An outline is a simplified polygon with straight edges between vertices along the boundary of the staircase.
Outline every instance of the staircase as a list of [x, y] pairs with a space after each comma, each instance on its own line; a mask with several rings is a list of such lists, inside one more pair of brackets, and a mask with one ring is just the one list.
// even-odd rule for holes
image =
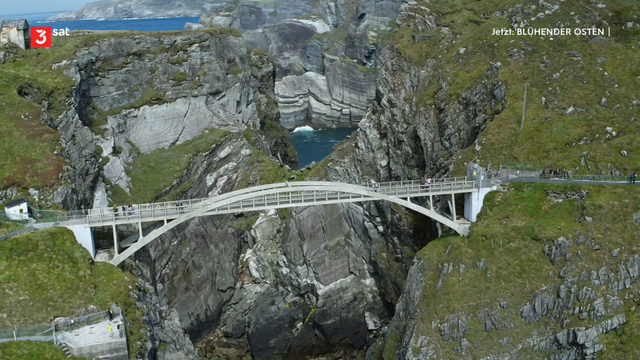
[[65, 342], [61, 342], [57, 344], [57, 348], [58, 347], [62, 350], [66, 357], [70, 358], [72, 355], [66, 343]]

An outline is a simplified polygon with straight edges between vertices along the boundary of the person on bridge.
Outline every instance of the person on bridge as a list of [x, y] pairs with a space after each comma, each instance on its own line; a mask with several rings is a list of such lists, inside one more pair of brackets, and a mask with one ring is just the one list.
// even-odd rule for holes
[[113, 336], [113, 328], [111, 324], [108, 324], [107, 328], [110, 334], [111, 339]]
[[374, 181], [373, 184], [372, 189], [373, 187], [374, 192], [377, 192], [379, 188], [378, 184]]
[[427, 189], [430, 190], [431, 188], [432, 179], [431, 178], [427, 178], [426, 181]]
[[630, 184], [635, 184], [636, 180], [636, 176], [637, 176], [635, 172], [630, 176]]

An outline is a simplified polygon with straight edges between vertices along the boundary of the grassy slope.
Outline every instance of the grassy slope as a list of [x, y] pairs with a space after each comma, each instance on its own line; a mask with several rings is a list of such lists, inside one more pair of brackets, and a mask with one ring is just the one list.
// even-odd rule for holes
[[[53, 228], [20, 236], [0, 243], [0, 288], [4, 290], [0, 302], [0, 326], [49, 324], [51, 318], [57, 316], [74, 316], [78, 312], [92, 304], [104, 310], [113, 302], [120, 305], [126, 313], [126, 319], [133, 324], [133, 328], [128, 329], [129, 354], [135, 354], [137, 341], [144, 342], [146, 336], [143, 331], [142, 310], [137, 307], [134, 300], [129, 298], [129, 292], [135, 292], [135, 278], [106, 263], [89, 264], [90, 254], [76, 241], [69, 229]], [[0, 346], [0, 351], [19, 351]], [[49, 351], [38, 347], [31, 348], [38, 354], [40, 350]]]
[[[635, 139], [640, 123], [640, 105], [632, 107], [632, 101], [639, 98], [637, 90], [640, 86], [640, 46], [637, 41], [640, 30], [620, 30], [621, 25], [629, 21], [640, 21], [633, 14], [640, 14], [640, 4], [631, 0], [606, 0], [606, 9], [599, 9], [592, 5], [574, 1], [550, 1], [561, 6], [560, 12], [531, 23], [533, 27], [560, 27], [559, 23], [565, 23], [567, 27], [586, 26], [586, 16], [594, 9], [608, 25], [598, 21], [597, 27], [612, 27], [612, 37], [588, 45], [589, 38], [573, 35], [551, 39], [538, 37], [492, 36], [492, 29], [511, 28], [506, 19], [497, 18], [492, 14], [505, 8], [512, 8], [520, 1], [433, 0], [421, 3], [438, 15], [437, 25], [449, 28], [456, 37], [454, 42], [441, 41], [444, 37], [440, 30], [431, 31], [439, 37], [420, 44], [414, 44], [410, 36], [418, 31], [404, 26], [396, 32], [394, 42], [402, 54], [416, 64], [421, 65], [432, 58], [438, 61], [436, 66], [448, 80], [450, 99], [455, 101], [480, 78], [493, 61], [503, 64], [499, 79], [507, 85], [508, 108], [492, 122], [480, 136], [482, 150], [477, 154], [472, 147], [464, 151], [455, 171], [462, 174], [464, 162], [476, 159], [484, 165], [519, 162], [567, 169], [580, 173], [593, 173], [606, 170], [609, 162], [622, 171], [640, 170], [640, 145]], [[430, 104], [437, 89], [425, 86], [417, 100], [419, 104]], [[524, 131], [520, 131], [525, 83], [530, 83]], [[580, 165], [580, 156], [587, 151], [593, 167], [589, 170]], [[606, 126], [611, 126], [617, 135], [612, 141], [603, 142]], [[508, 58], [512, 49], [523, 51], [525, 58]], [[584, 109], [585, 113], [563, 114], [571, 106]], [[566, 51], [578, 51], [583, 61], [573, 60]], [[555, 107], [551, 110], [543, 106], [541, 100], [543, 96]], [[593, 142], [588, 145], [576, 145], [584, 136]], [[598, 105], [602, 97], [608, 98], [608, 108]], [[630, 152], [626, 159], [620, 155], [621, 149]], [[540, 67], [546, 58], [549, 62], [544, 71]], [[575, 16], [580, 16], [581, 24], [575, 24]], [[522, 48], [533, 48], [538, 52], [528, 52]], [[606, 59], [602, 64], [597, 61], [600, 56]], [[555, 73], [560, 73], [559, 79], [552, 79]], [[465, 47], [464, 55], [458, 51]], [[538, 8], [534, 14], [544, 11]]]
[[152, 201], [165, 189], [172, 185], [173, 181], [182, 175], [189, 165], [195, 154], [207, 152], [223, 138], [230, 133], [226, 131], [211, 130], [183, 144], [173, 146], [169, 149], [160, 149], [148, 154], [142, 154], [131, 163], [131, 168], [127, 170], [127, 175], [132, 179], [131, 195], [126, 194], [118, 185], [111, 188], [112, 194], [111, 199], [114, 204], [139, 203], [147, 203]]
[[61, 349], [57, 348], [53, 343], [26, 341], [22, 341], [20, 342], [9, 342], [0, 344], [0, 358], [9, 360], [37, 360], [41, 359], [54, 360], [64, 360], [68, 359], [64, 354]]
[[[483, 209], [467, 240], [459, 237], [447, 237], [431, 242], [416, 255], [429, 265], [424, 273], [425, 281], [423, 296], [418, 305], [418, 322], [419, 334], [430, 337], [434, 341], [440, 341], [439, 329], [432, 330], [432, 321], [443, 320], [450, 315], [463, 311], [470, 320], [469, 333], [465, 336], [473, 346], [467, 355], [477, 359], [492, 354], [509, 352], [537, 331], [539, 335], [551, 335], [563, 330], [558, 323], [547, 318], [538, 323], [526, 325], [520, 316], [520, 308], [531, 300], [530, 295], [550, 284], [559, 283], [559, 272], [568, 263], [561, 259], [554, 267], [542, 251], [545, 239], [553, 240], [563, 236], [575, 241], [570, 250], [573, 259], [577, 259], [577, 250], [581, 251], [584, 259], [571, 271], [568, 276], [576, 277], [583, 271], [597, 270], [603, 266], [614, 269], [639, 251], [636, 238], [639, 228], [633, 222], [633, 213], [640, 210], [640, 199], [637, 195], [638, 188], [624, 187], [585, 187], [539, 184], [519, 185], [507, 193], [493, 192], [488, 195]], [[627, 312], [628, 324], [618, 333], [603, 335], [600, 340], [608, 347], [601, 358], [618, 358], [622, 354], [635, 354], [631, 358], [639, 357], [638, 331], [640, 320], [630, 309], [630, 301], [616, 313]], [[479, 317], [483, 309], [499, 312], [501, 320], [514, 324], [512, 329], [484, 333], [484, 322]], [[573, 191], [582, 189], [590, 191], [585, 201], [566, 200], [561, 204], [554, 204], [546, 196], [546, 189], [557, 191]], [[596, 244], [603, 248], [597, 251], [574, 245], [579, 234], [589, 238], [589, 234], [594, 234]], [[438, 264], [455, 264], [455, 269], [445, 277], [441, 290], [435, 289], [439, 277]], [[623, 298], [627, 292], [610, 292], [607, 288], [578, 283], [578, 291], [584, 286], [592, 287], [600, 297], [610, 294]], [[445, 358], [460, 358], [453, 349], [460, 344], [438, 343]], [[568, 327], [593, 326], [595, 322], [571, 316]], [[610, 252], [618, 247], [623, 249], [618, 259], [611, 259]], [[488, 266], [481, 270], [477, 269], [476, 262], [484, 258]], [[593, 217], [594, 223], [576, 222], [585, 215]], [[640, 284], [636, 283], [627, 291], [633, 293], [640, 289]], [[540, 353], [529, 354], [525, 351], [521, 356], [539, 358]], [[500, 344], [498, 340], [508, 336], [511, 340], [505, 345]], [[508, 301], [506, 310], [498, 307], [501, 301]], [[467, 267], [461, 276], [458, 264], [463, 264]], [[387, 345], [386, 352], [395, 347], [393, 341]]]

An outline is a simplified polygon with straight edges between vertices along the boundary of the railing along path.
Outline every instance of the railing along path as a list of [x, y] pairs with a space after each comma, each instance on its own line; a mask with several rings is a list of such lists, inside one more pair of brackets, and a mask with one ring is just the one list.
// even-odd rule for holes
[[[350, 202], [379, 200], [376, 195], [380, 194], [400, 198], [408, 198], [420, 196], [432, 196], [476, 191], [478, 185], [477, 181], [469, 181], [465, 176], [456, 178], [435, 179], [429, 186], [418, 180], [401, 181], [378, 183], [377, 187], [327, 182], [293, 182], [263, 185], [236, 191], [209, 198], [193, 199], [134, 205], [133, 209], [123, 211], [121, 207], [94, 209], [86, 211], [86, 224], [91, 227], [126, 223], [152, 221], [176, 218], [181, 215], [213, 206], [202, 215], [211, 215], [284, 208]], [[215, 204], [222, 201], [227, 203], [216, 208]]]

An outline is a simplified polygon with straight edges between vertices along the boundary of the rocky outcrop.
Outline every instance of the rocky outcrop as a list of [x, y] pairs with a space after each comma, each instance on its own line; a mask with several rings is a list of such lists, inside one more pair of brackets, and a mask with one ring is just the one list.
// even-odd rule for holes
[[[251, 18], [250, 14], [264, 8], [269, 4], [254, 4], [228, 9], [212, 16], [203, 16], [199, 22], [206, 27], [232, 26], [241, 29], [250, 47], [262, 50], [277, 60], [276, 78], [282, 82], [278, 86], [279, 105], [282, 111], [281, 124], [290, 129], [307, 121], [319, 127], [334, 125], [355, 125], [370, 106], [375, 88], [375, 70], [378, 65], [377, 31], [388, 30], [401, 5], [398, 1], [362, 1], [355, 2], [321, 1], [317, 9], [312, 8], [318, 4], [309, 2], [310, 7], [303, 2], [296, 6], [278, 2], [277, 8], [270, 12], [264, 25], [255, 21], [246, 26], [242, 25], [242, 18]], [[319, 9], [322, 17], [316, 15]], [[289, 76], [297, 77], [284, 79]]]
[[219, 1], [205, 0], [199, 0], [184, 2], [173, 0], [103, 0], [90, 3], [72, 12], [57, 15], [48, 19], [48, 21], [103, 20], [143, 19], [158, 18], [196, 17], [213, 9], [220, 6]]
[[213, 11], [201, 16], [199, 23], [206, 28], [232, 27], [242, 31], [258, 29], [265, 25], [271, 25], [280, 23], [287, 20], [306, 16], [311, 14], [318, 13], [318, 3], [313, 1], [305, 0], [279, 0], [275, 1], [236, 2], [235, 6], [231, 3], [224, 7], [217, 8]]
[[266, 26], [256, 31], [244, 31], [243, 35], [249, 47], [262, 50], [275, 59], [277, 67], [276, 72], [276, 78], [279, 79], [289, 74], [302, 74], [304, 70], [302, 61], [301, 50], [308, 41], [317, 33], [327, 31], [327, 25], [321, 20], [312, 21], [308, 20], [287, 20], [278, 24]]
[[[281, 111], [281, 124], [287, 128], [293, 128], [309, 121], [318, 126], [349, 125], [360, 121], [375, 95], [375, 85], [377, 73], [373, 70], [339, 60], [333, 59], [330, 63], [326, 63], [327, 75], [323, 76], [313, 72], [308, 72], [300, 76], [289, 75], [276, 84], [275, 89]], [[330, 61], [327, 57], [326, 61]]]
[[[383, 228], [381, 218], [387, 218], [391, 211], [389, 206], [345, 204], [290, 210], [288, 218], [282, 211], [265, 213], [253, 218], [251, 214], [201, 218], [180, 226], [143, 250], [135, 263], [140, 275], [151, 280], [155, 290], [177, 313], [185, 330], [198, 345], [199, 356], [227, 356], [231, 359], [242, 359], [250, 354], [254, 359], [299, 358], [309, 355], [318, 355], [344, 348], [363, 349], [372, 334], [366, 319], [387, 318], [391, 315], [389, 304], [394, 303], [400, 294], [400, 283], [408, 266], [402, 254], [413, 247], [408, 233], [417, 229]], [[223, 142], [191, 167], [186, 176], [194, 181], [184, 197], [200, 197], [229, 191], [250, 171], [246, 155], [252, 151], [242, 137]]]
[[[378, 74], [376, 95], [372, 107], [361, 120], [353, 148], [353, 155], [333, 158], [328, 167], [331, 176], [362, 182], [372, 178], [378, 181], [388, 181], [392, 179], [417, 179], [425, 175], [442, 176], [447, 175], [455, 159], [451, 155], [472, 144], [477, 136], [491, 118], [502, 111], [506, 105], [506, 86], [496, 79], [501, 65], [495, 64], [483, 70], [484, 77], [463, 93], [458, 101], [450, 102], [447, 96], [447, 86], [441, 74], [431, 65], [424, 69], [417, 67], [401, 57], [394, 49], [382, 53], [380, 70]], [[418, 91], [432, 83], [437, 84], [441, 91], [434, 95], [435, 106], [420, 106], [416, 98]], [[351, 171], [354, 166], [358, 171]]]
[[[184, 143], [212, 130], [240, 133], [249, 128], [260, 129], [266, 118], [277, 121], [277, 112], [272, 100], [273, 68], [264, 56], [248, 55], [243, 39], [232, 31], [214, 31], [162, 37], [152, 36], [117, 37], [105, 40], [77, 54], [77, 60], [66, 64], [66, 73], [77, 82], [72, 108], [57, 120], [47, 120], [50, 126], [62, 132], [65, 149], [63, 156], [69, 160], [66, 177], [71, 183], [58, 189], [55, 195], [56, 202], [69, 209], [96, 206], [106, 206], [111, 186], [118, 186], [128, 193], [132, 182], [126, 172], [138, 156]], [[283, 161], [293, 166], [296, 161], [290, 159], [286, 134], [281, 134], [285, 141], [257, 136], [255, 145], [269, 153], [280, 150]], [[254, 66], [253, 75], [248, 69]]]

